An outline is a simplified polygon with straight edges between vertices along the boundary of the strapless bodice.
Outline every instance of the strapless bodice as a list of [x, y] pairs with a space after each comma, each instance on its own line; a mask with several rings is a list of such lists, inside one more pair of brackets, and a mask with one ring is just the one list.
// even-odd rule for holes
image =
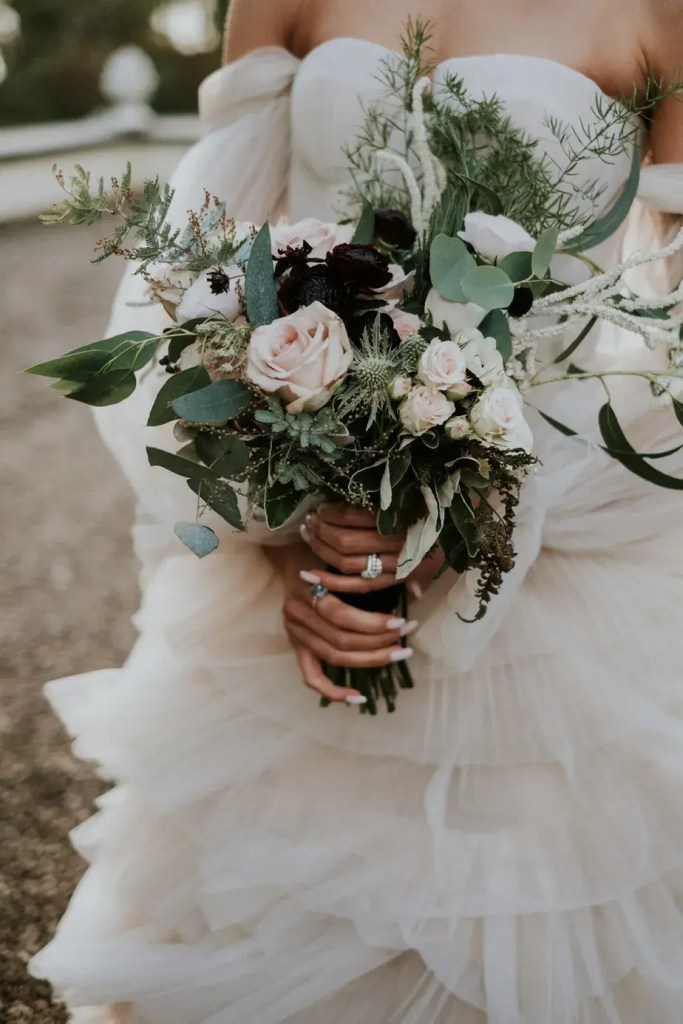
[[[292, 167], [290, 179], [289, 206], [292, 218], [314, 215], [329, 220], [340, 210], [340, 193], [349, 182], [343, 148], [355, 141], [363, 118], [363, 107], [382, 99], [385, 88], [379, 74], [382, 62], [396, 57], [392, 50], [362, 39], [336, 38], [319, 45], [298, 63], [294, 76], [291, 104]], [[567, 66], [544, 58], [502, 54], [451, 58], [438, 64], [433, 74], [435, 93], [442, 92], [448, 75], [459, 77], [473, 98], [498, 96], [514, 123], [539, 142], [541, 149], [558, 168], [565, 168], [568, 159], [550, 125], [561, 123], [569, 133], [576, 132], [570, 143], [578, 148], [585, 130], [608, 131], [603, 114], [611, 101], [591, 78]], [[608, 204], [625, 180], [631, 161], [627, 151], [609, 162], [590, 155], [579, 166], [573, 181], [578, 195], [582, 186], [598, 180], [602, 189], [600, 203]], [[585, 213], [593, 209], [584, 201]]]

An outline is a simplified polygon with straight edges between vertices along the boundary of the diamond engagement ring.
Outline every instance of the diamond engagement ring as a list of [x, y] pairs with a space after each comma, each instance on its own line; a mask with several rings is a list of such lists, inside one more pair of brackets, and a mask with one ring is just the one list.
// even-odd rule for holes
[[373, 553], [368, 556], [367, 565], [365, 570], [361, 572], [361, 577], [367, 580], [374, 580], [381, 576], [383, 572], [383, 562], [378, 554]]
[[313, 609], [315, 609], [318, 601], [329, 593], [328, 589], [323, 584], [316, 584], [311, 586], [310, 590], [312, 599], [311, 601]]

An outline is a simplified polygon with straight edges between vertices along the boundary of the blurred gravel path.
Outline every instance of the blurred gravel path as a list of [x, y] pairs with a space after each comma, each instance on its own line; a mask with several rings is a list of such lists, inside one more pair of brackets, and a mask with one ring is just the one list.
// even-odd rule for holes
[[135, 637], [129, 619], [137, 604], [135, 566], [128, 537], [132, 505], [126, 485], [95, 431], [88, 408], [62, 399], [39, 378], [16, 375], [24, 367], [101, 336], [120, 269], [117, 265], [89, 266], [88, 257], [99, 231], [52, 228], [31, 224], [0, 228], [0, 321], [2, 325], [0, 388], [0, 507], [2, 511], [0, 653], [0, 1021], [4, 1024], [65, 1024], [64, 1008], [51, 1005], [48, 987], [25, 977], [25, 962], [51, 935], [84, 866], [68, 844], [67, 831], [92, 812], [93, 801], [101, 788], [89, 767], [72, 759], [66, 737], [41, 696], [41, 685], [51, 678], [122, 663]]

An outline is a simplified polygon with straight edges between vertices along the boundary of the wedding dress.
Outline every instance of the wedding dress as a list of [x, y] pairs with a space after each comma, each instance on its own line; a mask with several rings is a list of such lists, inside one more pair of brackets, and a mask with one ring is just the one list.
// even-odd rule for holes
[[[600, 391], [548, 387], [544, 407], [590, 440], [572, 440], [534, 420], [540, 470], [525, 487], [517, 537], [518, 563], [484, 621], [468, 626], [456, 616], [472, 601], [468, 580], [442, 577], [410, 611], [422, 622], [411, 667], [418, 687], [401, 696], [396, 713], [371, 719], [340, 705], [324, 711], [303, 684], [280, 621], [281, 585], [255, 536], [236, 535], [221, 521], [218, 552], [200, 562], [172, 537], [172, 522], [194, 514], [193, 498], [181, 480], [147, 465], [144, 443], [175, 445], [169, 429], [142, 430], [163, 370], [155, 366], [128, 403], [97, 413], [102, 435], [132, 481], [138, 499], [136, 546], [143, 565], [144, 601], [136, 621], [140, 638], [124, 667], [51, 683], [47, 695], [75, 738], [76, 755], [95, 761], [116, 786], [102, 798], [99, 813], [73, 832], [74, 845], [90, 864], [54, 939], [31, 963], [75, 1009], [75, 1019], [156, 1024], [680, 1024], [683, 1013], [683, 752], [681, 498], [635, 478], [592, 443]], [[354, 139], [362, 105], [380, 96], [377, 69], [389, 51], [361, 40], [336, 39], [299, 61], [277, 47], [259, 50], [208, 78], [200, 93], [207, 134], [176, 172], [177, 212], [200, 206], [205, 188], [227, 200], [234, 215], [260, 222], [287, 202], [289, 216], [334, 219], [346, 178], [341, 144]], [[551, 60], [514, 56], [481, 56], [445, 61], [434, 74], [437, 91], [448, 71], [462, 76], [473, 94], [500, 95], [513, 117], [559, 159], [544, 117], [589, 123], [604, 97], [591, 79]], [[642, 450], [653, 451], [677, 433], [672, 413], [637, 405], [626, 387], [616, 397], [629, 438]], [[683, 211], [683, 171], [669, 167], [644, 171], [640, 198], [655, 209]], [[141, 282], [129, 276], [122, 285], [109, 332], [165, 325], [163, 313], [128, 305], [142, 299]], [[628, 177], [628, 153], [610, 163], [592, 160], [580, 172], [603, 181], [606, 205]], [[596, 360], [634, 341], [609, 326], [598, 337]], [[604, 266], [617, 259], [622, 231], [594, 255]]]

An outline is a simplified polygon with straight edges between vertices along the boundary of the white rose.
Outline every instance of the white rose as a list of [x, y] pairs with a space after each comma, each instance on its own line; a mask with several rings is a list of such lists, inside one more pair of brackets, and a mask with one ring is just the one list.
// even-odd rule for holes
[[472, 389], [466, 381], [466, 364], [464, 352], [456, 341], [434, 339], [422, 355], [419, 362], [417, 375], [424, 384], [445, 391], [452, 392], [458, 396], [466, 394]]
[[200, 318], [207, 318], [217, 314], [232, 322], [239, 316], [243, 309], [244, 289], [244, 272], [238, 265], [231, 265], [222, 269], [229, 279], [227, 290], [216, 294], [212, 290], [210, 279], [210, 272], [203, 272], [184, 294], [177, 308], [176, 317], [179, 323]]
[[406, 293], [412, 289], [415, 275], [413, 271], [406, 273], [400, 265], [396, 264], [390, 264], [388, 268], [392, 276], [390, 281], [385, 285], [379, 288], [371, 290], [373, 294], [387, 301], [401, 301]]
[[399, 417], [403, 424], [410, 433], [417, 436], [443, 423], [451, 417], [455, 410], [453, 402], [449, 401], [442, 392], [425, 386], [420, 386], [413, 389], [408, 395], [400, 408]]
[[485, 391], [471, 410], [470, 417], [473, 429], [482, 439], [498, 447], [510, 449], [520, 448], [529, 453], [533, 446], [533, 435], [523, 413], [523, 398], [512, 381], [507, 380], [502, 384], [495, 384]]
[[437, 329], [441, 329], [445, 323], [448, 330], [453, 334], [463, 330], [477, 327], [488, 313], [485, 309], [474, 303], [459, 303], [448, 301], [441, 296], [436, 289], [432, 288], [428, 294], [425, 304], [425, 310], [431, 314], [433, 324]]
[[410, 313], [400, 309], [395, 308], [388, 311], [389, 316], [392, 318], [394, 326], [401, 340], [404, 341], [408, 338], [417, 333], [421, 325], [420, 317], [415, 314]]
[[286, 402], [287, 413], [296, 414], [306, 411], [316, 411], [327, 403], [336, 387], [346, 375], [353, 357], [350, 340], [342, 320], [318, 301], [290, 315], [258, 328], [252, 334], [248, 348], [245, 374], [248, 380], [265, 392], [276, 394]]
[[299, 248], [305, 240], [312, 248], [311, 257], [318, 258], [324, 258], [336, 245], [351, 241], [354, 229], [352, 225], [340, 225], [333, 223], [326, 223], [314, 218], [306, 218], [291, 225], [284, 217], [275, 225], [271, 227], [272, 254], [277, 257], [280, 251], [289, 248]]
[[466, 215], [464, 223], [466, 228], [457, 235], [472, 246], [477, 253], [490, 260], [500, 260], [514, 252], [532, 252], [535, 246], [535, 242], [531, 235], [518, 223], [503, 215], [494, 216], [479, 211]]
[[478, 329], [459, 335], [457, 340], [463, 348], [467, 370], [473, 374], [486, 386], [504, 379], [505, 373], [503, 361], [494, 339], [490, 337], [485, 337]]
[[444, 427], [445, 432], [450, 439], [455, 440], [460, 440], [468, 436], [470, 432], [470, 425], [466, 417], [462, 416], [457, 416], [447, 421]]
[[413, 385], [411, 378], [403, 376], [399, 376], [394, 379], [389, 386], [388, 390], [390, 397], [394, 400], [398, 400], [408, 395], [412, 389]]
[[[465, 230], [458, 233], [459, 237], [470, 244], [476, 252], [488, 259], [499, 261], [514, 252], [533, 252], [537, 242], [520, 224], [509, 218], [502, 215], [493, 216], [477, 211], [465, 216]], [[566, 254], [556, 254], [550, 263], [550, 275], [554, 280], [569, 286], [587, 280], [590, 275], [590, 271], [583, 261], [574, 256]]]

